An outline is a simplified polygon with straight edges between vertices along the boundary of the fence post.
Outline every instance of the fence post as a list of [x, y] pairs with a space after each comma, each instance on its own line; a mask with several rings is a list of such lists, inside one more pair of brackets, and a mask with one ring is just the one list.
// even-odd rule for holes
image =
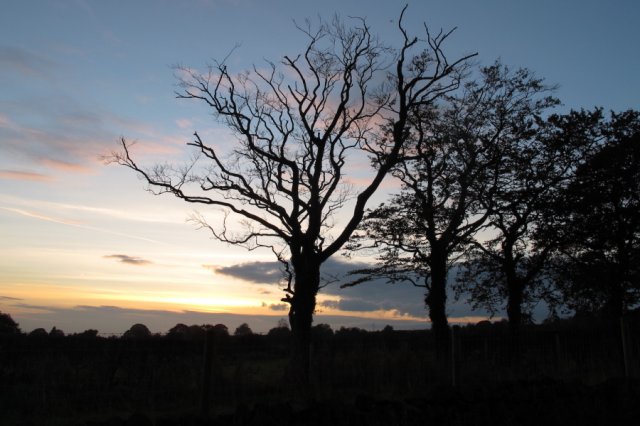
[[630, 378], [630, 366], [629, 364], [630, 360], [630, 356], [629, 352], [630, 346], [628, 340], [628, 333], [627, 324], [624, 317], [620, 317], [620, 323], [621, 337], [623, 361], [624, 373], [625, 380]]
[[207, 417], [209, 414], [210, 396], [212, 373], [213, 343], [214, 333], [212, 329], [207, 329], [205, 336], [203, 360], [202, 384], [201, 389], [201, 412], [202, 416]]
[[489, 346], [488, 339], [486, 336], [483, 340], [483, 348], [484, 360], [487, 365], [489, 362]]
[[450, 359], [451, 365], [451, 386], [456, 388], [457, 382], [457, 364], [456, 359], [457, 355], [456, 350], [456, 339], [455, 326], [452, 326], [450, 331], [451, 339], [451, 361]]

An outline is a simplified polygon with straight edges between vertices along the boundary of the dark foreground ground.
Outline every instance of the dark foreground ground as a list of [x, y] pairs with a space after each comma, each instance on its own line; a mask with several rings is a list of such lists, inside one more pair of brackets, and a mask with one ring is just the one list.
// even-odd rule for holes
[[428, 397], [390, 400], [360, 395], [349, 401], [330, 399], [305, 403], [256, 404], [250, 407], [242, 405], [232, 412], [216, 415], [208, 419], [188, 414], [183, 415], [153, 416], [138, 412], [122, 416], [113, 416], [107, 419], [72, 423], [77, 425], [96, 426], [154, 425], [158, 426], [263, 425], [283, 426], [292, 425], [368, 425], [372, 426], [417, 425], [471, 425], [475, 426], [526, 425], [536, 426], [553, 425], [637, 425], [640, 418], [640, 382], [611, 381], [597, 385], [586, 385], [578, 383], [549, 382], [521, 382], [507, 383], [494, 387], [465, 387], [458, 389], [442, 389]]
[[[316, 335], [312, 355], [312, 385], [301, 391], [285, 380], [291, 344], [286, 333], [267, 336], [223, 336], [215, 339], [210, 347], [200, 338], [153, 336], [143, 339], [108, 338], [75, 336], [34, 338], [25, 335], [0, 340], [0, 426], [7, 426], [242, 425], [472, 425], [542, 425], [640, 425], [640, 351], [638, 327], [630, 328], [624, 346], [615, 324], [583, 327], [535, 327], [526, 331], [516, 345], [499, 326], [457, 329], [453, 356], [448, 360], [436, 359], [428, 332], [364, 332], [358, 329]], [[212, 368], [206, 373], [205, 359]]]
[[372, 426], [415, 425], [471, 425], [476, 426], [523, 425], [637, 425], [640, 418], [640, 383], [633, 382], [611, 381], [597, 385], [546, 382], [532, 383], [505, 383], [498, 387], [443, 389], [429, 397], [391, 400], [359, 395], [351, 402], [333, 399], [304, 403], [257, 404], [251, 407], [241, 406], [233, 412], [216, 415], [209, 419], [191, 415], [153, 416], [138, 413], [96, 421], [79, 422], [74, 424], [87, 426], [152, 425], [162, 426], [179, 425], [191, 426], [228, 425], [272, 425], [276, 426], [299, 425], [368, 425]]

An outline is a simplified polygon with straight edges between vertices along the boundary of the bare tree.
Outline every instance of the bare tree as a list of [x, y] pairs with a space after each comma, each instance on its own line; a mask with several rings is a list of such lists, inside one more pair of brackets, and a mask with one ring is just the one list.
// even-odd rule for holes
[[[268, 63], [266, 71], [255, 66], [248, 72], [233, 75], [224, 61], [213, 63], [205, 74], [182, 68], [180, 98], [202, 101], [210, 108], [215, 118], [231, 130], [235, 136], [234, 149], [228, 157], [219, 154], [221, 141], [207, 145], [197, 132], [194, 141], [187, 144], [197, 151], [197, 159], [183, 167], [160, 165], [147, 169], [137, 164], [126, 140], [121, 139], [121, 150], [112, 155], [111, 160], [134, 170], [148, 183], [150, 191], [156, 194], [168, 193], [190, 203], [222, 207], [226, 210], [224, 223], [212, 224], [201, 214], [195, 220], [221, 241], [250, 249], [269, 248], [282, 263], [286, 278], [284, 302], [290, 304], [289, 318], [294, 338], [293, 360], [304, 380], [308, 380], [311, 329], [317, 294], [321, 287], [320, 266], [344, 245], [362, 219], [366, 203], [395, 164], [408, 132], [408, 118], [412, 111], [430, 104], [440, 96], [458, 87], [461, 73], [470, 54], [452, 62], [448, 61], [441, 47], [451, 32], [433, 35], [426, 29], [424, 40], [409, 36], [402, 23], [403, 10], [398, 24], [402, 37], [402, 46], [396, 50], [385, 47], [374, 37], [364, 19], [353, 18], [351, 28], [337, 18], [329, 23], [323, 22], [315, 29], [309, 22], [298, 28], [308, 41], [305, 51], [295, 56], [284, 56], [280, 63]], [[370, 182], [357, 193], [344, 177], [356, 156], [352, 152], [366, 153], [375, 165]], [[339, 228], [335, 219], [338, 215], [344, 222]], [[390, 133], [382, 132], [383, 126], [393, 129]], [[243, 231], [234, 231], [239, 223]]]

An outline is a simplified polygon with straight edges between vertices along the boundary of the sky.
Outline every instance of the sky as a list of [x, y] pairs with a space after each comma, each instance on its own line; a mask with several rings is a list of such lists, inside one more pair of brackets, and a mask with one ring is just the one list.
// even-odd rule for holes
[[[94, 328], [103, 333], [122, 333], [134, 323], [143, 322], [154, 332], [165, 332], [175, 324], [225, 323], [232, 329], [245, 321], [256, 331], [265, 332], [285, 316], [277, 266], [270, 251], [247, 251], [215, 241], [187, 220], [194, 208], [172, 198], [153, 196], [130, 170], [103, 162], [122, 137], [135, 142], [136, 155], [146, 162], [181, 161], [196, 130], [215, 146], [226, 146], [233, 141], [202, 104], [175, 98], [177, 64], [203, 70], [213, 59], [222, 59], [233, 50], [228, 62], [238, 71], [299, 52], [306, 42], [294, 25], [307, 19], [362, 16], [385, 43], [398, 45], [397, 19], [405, 2], [370, 0], [288, 1], [235, 0], [147, 1], [34, 0], [4, 3], [0, 17], [0, 311], [11, 314], [24, 331], [55, 326], [69, 333]], [[446, 1], [408, 1], [406, 28], [419, 35], [424, 21], [433, 30], [457, 28], [444, 48], [451, 57], [477, 52], [480, 65], [499, 59], [512, 68], [527, 67], [550, 84], [558, 84], [559, 112], [597, 106], [616, 111], [640, 108], [640, 58], [638, 54], [640, 3], [634, 0]], [[426, 323], [422, 289], [406, 285], [391, 286], [380, 282], [344, 290], [332, 284], [321, 291], [316, 322], [375, 329], [390, 324], [398, 328], [424, 327]], [[455, 302], [448, 309], [453, 322], [476, 321], [487, 315]], [[344, 273], [351, 267], [340, 255], [325, 266], [328, 274]], [[200, 211], [215, 221], [220, 212]]]

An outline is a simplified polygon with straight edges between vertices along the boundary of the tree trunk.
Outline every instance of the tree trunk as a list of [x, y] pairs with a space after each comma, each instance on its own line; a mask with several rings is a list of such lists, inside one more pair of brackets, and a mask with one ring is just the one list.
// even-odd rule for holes
[[425, 302], [428, 308], [432, 327], [432, 332], [435, 340], [436, 352], [439, 356], [446, 357], [448, 353], [450, 332], [446, 313], [447, 267], [446, 256], [433, 256], [432, 252], [431, 277], [430, 289], [425, 299]]
[[517, 276], [513, 270], [512, 273], [507, 273], [507, 313], [509, 324], [510, 337], [511, 361], [515, 368], [519, 368], [522, 352], [521, 337], [522, 315], [523, 287], [521, 280]]
[[522, 324], [522, 315], [523, 289], [521, 282], [515, 274], [516, 273], [508, 273], [507, 276], [507, 315], [509, 323], [509, 327], [512, 335], [514, 336], [518, 335]]
[[612, 283], [610, 284], [607, 298], [603, 307], [603, 313], [606, 318], [615, 319], [622, 317], [624, 310], [624, 290], [622, 282], [617, 277], [613, 277]]
[[513, 251], [516, 239], [508, 237], [503, 244], [504, 260], [502, 267], [506, 279], [507, 301], [507, 315], [509, 323], [510, 339], [510, 361], [517, 372], [520, 367], [520, 363], [522, 350], [521, 343], [522, 307], [524, 287], [523, 280], [518, 276], [517, 267], [517, 263]]
[[309, 384], [310, 378], [310, 363], [311, 329], [316, 302], [316, 295], [319, 289], [320, 277], [320, 264], [306, 260], [301, 262], [294, 262], [294, 294], [290, 301], [291, 305], [289, 313], [289, 319], [293, 338], [292, 369], [293, 379], [303, 385]]

